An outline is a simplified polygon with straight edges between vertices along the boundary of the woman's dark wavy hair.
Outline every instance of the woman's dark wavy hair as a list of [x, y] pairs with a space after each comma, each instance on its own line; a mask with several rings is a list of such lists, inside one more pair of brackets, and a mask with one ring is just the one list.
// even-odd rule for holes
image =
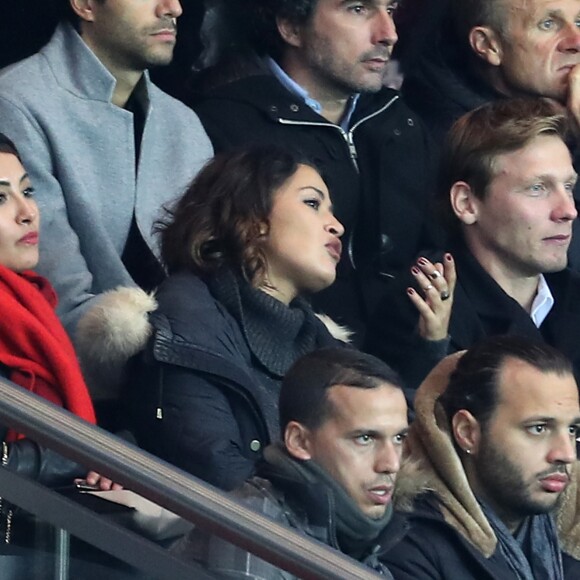
[[11, 154], [17, 157], [22, 164], [22, 161], [20, 155], [14, 143], [7, 137], [2, 133], [0, 133], [0, 153], [6, 153]]
[[300, 165], [307, 165], [316, 169], [312, 163], [286, 149], [260, 146], [235, 152], [218, 154], [206, 164], [174, 207], [166, 210], [166, 218], [156, 224], [156, 231], [161, 232], [161, 251], [163, 260], [169, 273], [188, 269], [201, 276], [208, 275], [223, 267], [231, 268], [256, 286], [263, 282], [266, 270], [266, 261], [260, 241], [267, 232], [275, 193], [296, 172]]

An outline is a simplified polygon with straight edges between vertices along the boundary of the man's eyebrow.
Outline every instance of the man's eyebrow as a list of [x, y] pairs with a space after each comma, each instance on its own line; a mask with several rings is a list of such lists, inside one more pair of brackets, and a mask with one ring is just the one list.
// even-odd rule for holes
[[25, 172], [21, 178], [19, 182], [20, 183], [21, 183], [27, 179], [29, 179], [29, 177], [28, 173]]
[[[552, 423], [558, 422], [556, 418], [552, 416], [546, 416], [539, 415], [535, 416], [529, 417], [522, 421], [522, 424], [541, 423]], [[580, 425], [580, 415], [570, 420], [569, 425]]]
[[[532, 176], [527, 182], [531, 183], [539, 181], [549, 183], [556, 183], [560, 181], [557, 175], [550, 173], [543, 173], [545, 174], [540, 174]], [[578, 175], [576, 172], [572, 172], [563, 180], [566, 182], [572, 181], [574, 182], [578, 179]]]
[[547, 416], [537, 415], [538, 416], [534, 416], [528, 417], [521, 422], [524, 424], [538, 422], [547, 423], [551, 423], [555, 422], [555, 418], [551, 416]]

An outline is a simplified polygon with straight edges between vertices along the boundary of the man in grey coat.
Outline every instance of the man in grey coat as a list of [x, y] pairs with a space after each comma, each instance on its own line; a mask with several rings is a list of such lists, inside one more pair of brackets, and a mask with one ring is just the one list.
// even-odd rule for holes
[[164, 206], [179, 196], [212, 152], [211, 145], [195, 114], [151, 83], [147, 68], [170, 63], [176, 38], [176, 20], [182, 12], [179, 0], [61, 0], [67, 12], [48, 44], [40, 52], [0, 72], [0, 130], [10, 136], [18, 146], [36, 192], [42, 218], [39, 272], [49, 277], [60, 297], [58, 313], [73, 338], [79, 318], [101, 293], [121, 285], [153, 289], [164, 275], [152, 229]]

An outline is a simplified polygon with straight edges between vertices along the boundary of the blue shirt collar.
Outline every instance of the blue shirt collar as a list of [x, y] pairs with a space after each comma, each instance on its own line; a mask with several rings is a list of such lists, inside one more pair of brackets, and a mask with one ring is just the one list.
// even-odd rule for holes
[[[299, 97], [313, 110], [320, 115], [322, 112], [322, 108], [319, 102], [309, 96], [308, 92], [291, 78], [279, 65], [275, 60], [270, 57], [266, 57], [265, 62], [274, 75], [285, 88], [295, 95]], [[348, 131], [350, 121], [358, 100], [360, 94], [356, 93], [349, 98], [344, 114], [339, 124], [343, 130]]]

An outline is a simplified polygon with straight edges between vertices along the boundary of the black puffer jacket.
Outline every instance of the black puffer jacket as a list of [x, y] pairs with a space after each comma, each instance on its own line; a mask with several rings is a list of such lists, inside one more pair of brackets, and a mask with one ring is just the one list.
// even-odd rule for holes
[[[206, 284], [193, 274], [184, 272], [170, 277], [161, 287], [157, 296], [159, 308], [152, 316], [153, 335], [145, 351], [137, 360], [131, 383], [128, 406], [133, 431], [142, 447], [185, 470], [218, 487], [231, 490], [252, 475], [255, 463], [261, 456], [263, 448], [278, 436], [277, 421], [277, 403], [282, 376], [272, 372], [262, 365], [250, 348], [245, 335], [237, 321], [221, 302], [214, 297]], [[341, 343], [333, 338], [322, 323], [309, 311], [316, 336], [316, 347], [333, 346]], [[283, 331], [273, 324], [271, 330], [273, 343]], [[304, 303], [297, 307], [308, 309]]]

